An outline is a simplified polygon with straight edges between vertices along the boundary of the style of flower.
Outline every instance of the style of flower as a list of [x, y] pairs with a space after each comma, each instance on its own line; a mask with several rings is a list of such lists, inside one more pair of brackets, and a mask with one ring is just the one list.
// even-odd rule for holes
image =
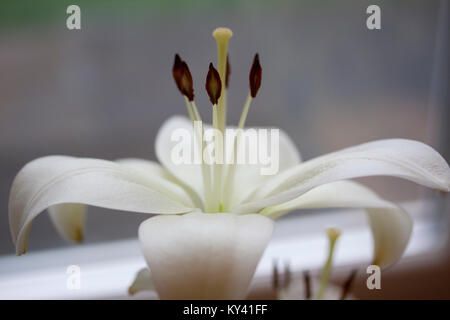
[[[194, 134], [192, 123], [201, 120], [194, 98], [193, 81], [187, 64], [177, 55], [175, 59], [173, 74], [177, 87], [184, 96], [190, 119], [177, 116], [170, 119], [163, 124], [156, 138], [156, 152], [159, 163], [140, 159], [124, 159], [113, 161], [65, 156], [47, 156], [31, 161], [20, 170], [12, 184], [9, 203], [9, 217], [11, 233], [18, 255], [25, 253], [31, 223], [36, 216], [47, 209], [56, 228], [64, 238], [77, 242], [82, 240], [86, 205], [133, 212], [157, 214], [142, 223], [139, 228], [139, 239], [158, 294], [162, 299], [239, 299], [245, 297], [257, 265], [271, 237], [275, 219], [297, 209], [346, 207], [366, 209], [374, 240], [373, 263], [385, 268], [396, 262], [405, 250], [412, 230], [412, 221], [409, 215], [396, 204], [382, 199], [365, 186], [347, 179], [379, 175], [399, 177], [432, 188], [446, 192], [450, 191], [450, 169], [445, 160], [432, 148], [420, 142], [402, 139], [379, 140], [344, 149], [304, 162], [291, 139], [281, 130], [279, 144], [280, 172], [272, 177], [259, 174], [261, 165], [189, 164], [175, 164], [171, 159], [171, 133], [177, 128], [185, 128]], [[230, 70], [228, 62], [228, 42], [233, 33], [228, 28], [218, 28], [213, 33], [217, 43], [218, 55], [217, 70], [211, 63], [206, 82], [206, 88], [212, 104], [214, 128], [225, 134], [227, 105], [226, 98]], [[261, 84], [262, 71], [258, 55], [256, 55], [249, 76], [250, 89], [238, 127], [243, 128], [252, 101], [256, 96]], [[239, 142], [238, 136], [234, 141], [234, 151]], [[201, 151], [207, 146], [201, 143]]]

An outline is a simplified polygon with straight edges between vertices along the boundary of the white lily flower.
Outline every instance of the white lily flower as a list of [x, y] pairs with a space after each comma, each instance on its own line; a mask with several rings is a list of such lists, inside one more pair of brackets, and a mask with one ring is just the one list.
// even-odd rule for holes
[[[139, 276], [155, 287], [161, 298], [240, 299], [245, 297], [256, 267], [270, 239], [275, 219], [296, 209], [343, 207], [366, 208], [374, 239], [374, 263], [386, 267], [396, 262], [406, 248], [412, 229], [412, 223], [408, 214], [395, 204], [382, 199], [361, 184], [346, 180], [359, 177], [381, 175], [400, 177], [445, 192], [450, 191], [450, 169], [445, 160], [432, 148], [420, 142], [400, 139], [374, 141], [319, 157], [302, 163], [298, 151], [288, 135], [281, 131], [279, 145], [279, 173], [273, 176], [260, 175], [260, 165], [225, 165], [176, 164], [172, 161], [171, 153], [174, 143], [170, 136], [175, 129], [186, 128], [194, 135], [191, 122], [201, 120], [194, 101], [192, 78], [185, 62], [177, 55], [173, 71], [177, 86], [184, 95], [190, 118], [174, 117], [163, 123], [156, 139], [156, 152], [159, 163], [140, 159], [127, 159], [112, 161], [64, 156], [48, 156], [31, 161], [20, 170], [12, 185], [9, 203], [9, 216], [11, 233], [18, 255], [25, 253], [31, 222], [47, 208], [58, 231], [63, 237], [78, 242], [82, 240], [86, 205], [140, 213], [160, 214], [143, 222], [138, 230], [144, 256], [152, 273], [153, 282], [146, 280], [148, 274]], [[226, 125], [226, 88], [221, 85], [228, 78], [227, 47], [232, 32], [224, 27], [214, 31], [218, 49], [218, 72], [211, 64], [206, 86], [213, 106], [213, 126], [225, 134]], [[261, 80], [261, 68], [256, 55], [250, 74], [250, 91], [238, 128], [243, 128], [250, 105], [259, 88]], [[224, 153], [233, 152], [233, 147], [227, 146]], [[135, 283], [135, 289], [146, 287]]]

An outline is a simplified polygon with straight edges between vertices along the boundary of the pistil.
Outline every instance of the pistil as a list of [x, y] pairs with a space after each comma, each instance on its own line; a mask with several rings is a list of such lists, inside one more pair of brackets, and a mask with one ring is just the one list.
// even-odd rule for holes
[[[232, 35], [232, 31], [227, 28], [217, 28], [213, 31], [213, 35], [216, 40], [217, 48], [218, 59], [217, 64], [221, 82], [226, 84], [226, 73], [228, 46], [229, 40]], [[224, 102], [226, 99], [226, 88], [224, 88], [223, 92], [218, 102], [218, 129], [223, 133], [226, 127], [226, 119], [227, 107]]]

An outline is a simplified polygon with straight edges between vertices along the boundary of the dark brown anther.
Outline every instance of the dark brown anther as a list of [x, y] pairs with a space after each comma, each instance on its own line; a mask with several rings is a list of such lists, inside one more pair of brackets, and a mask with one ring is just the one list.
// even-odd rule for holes
[[210, 63], [209, 68], [209, 70], [206, 79], [205, 87], [211, 102], [214, 105], [218, 103], [218, 99], [220, 98], [222, 86], [219, 73], [218, 72], [214, 67], [212, 63]]
[[180, 92], [190, 100], [188, 101], [193, 101], [194, 97], [193, 80], [189, 69], [185, 61], [182, 60], [178, 54], [176, 54], [172, 71], [175, 82]]
[[176, 53], [172, 70], [174, 80], [179, 90], [182, 91], [180, 81], [182, 74], [182, 69], [181, 64], [182, 66], [182, 61], [179, 55], [177, 54]]
[[353, 282], [355, 277], [357, 273], [357, 271], [356, 269], [352, 271], [349, 276], [346, 280], [343, 285], [340, 299], [343, 300], [345, 300], [349, 293]]
[[303, 272], [304, 283], [305, 287], [305, 300], [307, 300], [311, 299], [312, 295], [311, 288], [311, 279], [309, 271], [308, 272], [307, 270]]
[[288, 262], [285, 264], [284, 273], [284, 282], [283, 286], [284, 288], [288, 288], [290, 286], [292, 279], [292, 274], [291, 272], [289, 263]]
[[175, 56], [174, 65], [173, 67], [175, 71], [175, 68], [180, 66], [182, 62], [182, 60], [179, 55], [180, 54], [176, 54]]
[[276, 291], [279, 287], [279, 275], [277, 263], [277, 260], [274, 260], [272, 264], [272, 285], [274, 290]]
[[231, 73], [231, 67], [229, 63], [229, 57], [227, 54], [226, 70], [225, 85], [227, 89], [229, 86], [229, 77]]
[[260, 87], [261, 83], [262, 74], [262, 70], [259, 59], [259, 55], [257, 54], [256, 54], [253, 61], [249, 76], [250, 92], [252, 98], [255, 98], [258, 91]]

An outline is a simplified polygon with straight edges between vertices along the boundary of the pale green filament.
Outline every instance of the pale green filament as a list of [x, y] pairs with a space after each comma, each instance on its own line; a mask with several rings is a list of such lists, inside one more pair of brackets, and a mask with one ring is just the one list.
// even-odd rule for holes
[[248, 113], [251, 104], [252, 98], [249, 92], [245, 104], [242, 111], [238, 126], [238, 129], [243, 129], [245, 125], [245, 123]]
[[326, 289], [328, 282], [329, 276], [331, 272], [333, 255], [336, 242], [340, 235], [340, 231], [337, 229], [333, 228], [329, 228], [328, 230], [327, 228], [327, 234], [329, 241], [329, 252], [327, 260], [323, 269], [322, 272], [319, 290], [316, 297], [316, 300], [322, 300], [324, 297]]
[[190, 102], [192, 103], [192, 105], [193, 113], [195, 117], [197, 120], [198, 121], [202, 121], [201, 117], [198, 111], [195, 101]]
[[[210, 212], [214, 210], [211, 203], [211, 172], [209, 165], [205, 162], [203, 158], [206, 145], [203, 138], [204, 136], [204, 129], [202, 125], [200, 132], [197, 128], [197, 131], [193, 121], [193, 130], [198, 143], [197, 142], [198, 148], [197, 152], [200, 154], [203, 184], [204, 187], [205, 209], [206, 212]], [[189, 102], [186, 98], [186, 103], [188, 107], [188, 113], [190, 109], [190, 114], [194, 120], [199, 122], [202, 124], [201, 118], [195, 103], [194, 101]], [[207, 156], [210, 155], [206, 152]]]
[[217, 130], [214, 134], [219, 134], [219, 136], [214, 136], [214, 149], [215, 159], [213, 167], [214, 187], [214, 204], [217, 204], [216, 207], [219, 212], [223, 209], [221, 201], [222, 196], [222, 165], [221, 161], [223, 157], [223, 147], [219, 143], [224, 140], [220, 136], [220, 131], [216, 129], [218, 129], [218, 107], [215, 103], [213, 106], [213, 128]]
[[244, 128], [249, 109], [251, 104], [252, 98], [250, 94], [248, 94], [247, 98], [242, 111], [238, 126], [238, 130], [236, 135], [233, 141], [233, 152], [232, 156], [234, 161], [228, 166], [228, 169], [224, 187], [224, 197], [223, 201], [225, 204], [225, 210], [230, 210], [231, 202], [233, 197], [234, 187], [234, 181], [235, 171], [237, 163], [237, 152], [240, 141], [241, 132]]
[[191, 105], [189, 100], [185, 95], [184, 98], [185, 96], [185, 101], [188, 113], [190, 118], [193, 123], [195, 120]]

